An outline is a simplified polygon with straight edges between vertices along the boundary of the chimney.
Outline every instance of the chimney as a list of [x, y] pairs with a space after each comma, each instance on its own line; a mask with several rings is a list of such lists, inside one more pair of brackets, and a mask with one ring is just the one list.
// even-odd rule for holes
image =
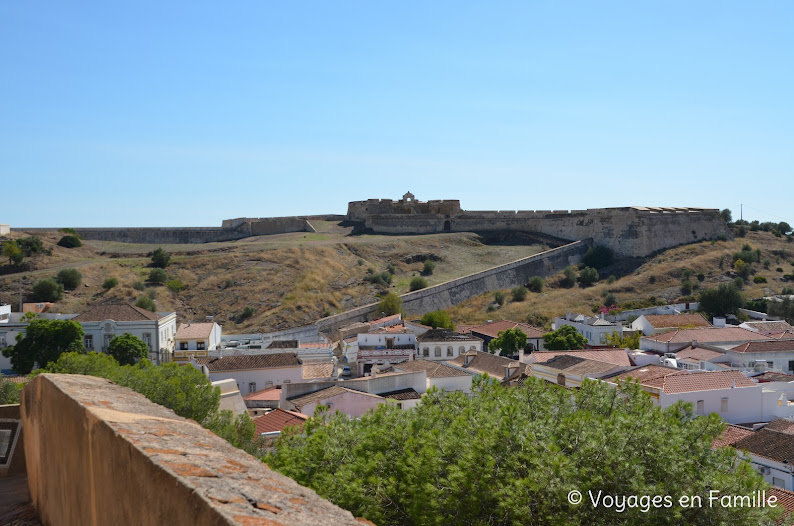
[[373, 365], [372, 369], [371, 367], [370, 376], [372, 378], [376, 378], [377, 376], [378, 371], [378, 367], [377, 365]]
[[569, 310], [566, 314], [566, 321], [570, 321], [571, 317], [571, 314]]
[[474, 356], [468, 353], [467, 352], [464, 356], [464, 365], [466, 366], [470, 365], [474, 358]]
[[214, 320], [214, 316], [213, 316], [207, 315], [209, 316], [205, 316], [205, 321], [208, 323], [212, 323]]

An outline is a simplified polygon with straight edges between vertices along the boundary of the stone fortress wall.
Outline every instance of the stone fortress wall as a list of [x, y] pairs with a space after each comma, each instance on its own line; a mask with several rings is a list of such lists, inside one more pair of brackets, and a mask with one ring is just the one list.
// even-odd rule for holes
[[[409, 192], [401, 201], [375, 200], [350, 202], [347, 220], [363, 222], [365, 227], [377, 233], [398, 234], [424, 234], [442, 232], [472, 232], [517, 231], [534, 232], [569, 240], [592, 239], [594, 243], [608, 246], [620, 255], [642, 257], [673, 246], [731, 235], [717, 209], [662, 207], [632, 207], [560, 211], [461, 211], [458, 201], [429, 201], [425, 203], [414, 200]], [[430, 203], [440, 204], [455, 203], [447, 208], [449, 212], [426, 212]]]

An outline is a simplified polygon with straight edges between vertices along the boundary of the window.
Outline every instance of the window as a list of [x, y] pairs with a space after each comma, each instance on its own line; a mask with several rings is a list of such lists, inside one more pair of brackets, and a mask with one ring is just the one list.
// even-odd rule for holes
[[266, 383], [266, 387], [272, 386], [273, 384], [273, 382], [271, 381], [267, 381]]
[[704, 405], [704, 400], [698, 400], [696, 404], [696, 410], [698, 415], [703, 415], [705, 414]]
[[560, 373], [557, 377], [557, 381], [558, 385], [563, 386], [565, 386], [566, 382], [566, 378], [564, 374]]
[[256, 391], [256, 382], [249, 382], [249, 393], [252, 393]]
[[3, 335], [0, 335], [0, 348], [4, 348], [6, 345], [6, 338], [5, 334], [1, 334]]
[[722, 398], [721, 399], [721, 407], [720, 411], [724, 413], [728, 411], [728, 397], [724, 397]]
[[198, 341], [197, 344], [197, 350], [205, 350], [206, 344], [204, 341]]
[[453, 348], [452, 346], [448, 346], [447, 351], [447, 357], [452, 357], [454, 353], [453, 352]]
[[602, 345], [606, 343], [606, 335], [603, 333], [601, 333], [600, 338], [600, 342]]
[[429, 357], [429, 349], [430, 348], [426, 347], [424, 348], [423, 349], [423, 356], [425, 357]]
[[794, 360], [790, 360], [789, 362], [789, 366], [788, 367], [789, 371], [794, 372]]
[[149, 333], [144, 333], [142, 338], [144, 342], [151, 351], [151, 334]]
[[777, 477], [773, 477], [772, 482], [773, 486], [785, 489], [785, 483], [783, 479]]
[[84, 347], [87, 349], [93, 349], [93, 336], [91, 335], [86, 335], [84, 338]]
[[434, 353], [435, 357], [441, 357], [441, 348], [438, 346], [436, 346], [434, 350]]
[[464, 346], [459, 346], [459, 350], [458, 351], [460, 355], [464, 354], [466, 351]]
[[180, 342], [180, 350], [188, 350], [188, 343], [186, 342]]
[[113, 337], [113, 335], [109, 334], [105, 334], [104, 337], [104, 341], [103, 350], [107, 350], [110, 342]]

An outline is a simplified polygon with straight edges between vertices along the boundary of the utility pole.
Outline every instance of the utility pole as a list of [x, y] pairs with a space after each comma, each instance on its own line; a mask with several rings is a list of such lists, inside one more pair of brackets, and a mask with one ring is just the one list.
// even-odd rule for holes
[[19, 311], [21, 314], [23, 306], [22, 299], [22, 288], [23, 278], [20, 278], [19, 287]]
[[740, 221], [743, 221], [743, 204], [740, 204]]

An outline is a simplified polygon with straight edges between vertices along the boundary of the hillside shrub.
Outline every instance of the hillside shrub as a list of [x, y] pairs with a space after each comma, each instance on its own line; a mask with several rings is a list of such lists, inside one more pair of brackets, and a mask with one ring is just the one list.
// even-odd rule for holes
[[580, 271], [579, 280], [583, 287], [587, 287], [591, 286], [598, 282], [599, 278], [598, 271], [594, 268], [590, 267], [586, 267]]
[[511, 292], [512, 300], [515, 302], [521, 302], [525, 300], [528, 292], [528, 288], [521, 286], [512, 289]]
[[504, 304], [505, 300], [505, 296], [504, 292], [500, 291], [496, 291], [494, 294], [494, 302], [500, 306]]
[[418, 276], [411, 279], [410, 284], [410, 291], [414, 291], [426, 288], [428, 285], [427, 281], [422, 277]]
[[427, 276], [432, 275], [434, 271], [435, 267], [435, 263], [431, 260], [427, 259], [429, 260], [425, 260], [423, 266], [422, 275]]
[[113, 277], [109, 277], [104, 280], [102, 284], [102, 288], [106, 290], [109, 290], [117, 286], [119, 282], [117, 278]]
[[145, 288], [145, 283], [142, 281], [137, 281], [132, 284], [133, 289], [137, 290], [138, 291], [143, 291]]
[[80, 238], [74, 235], [66, 235], [61, 238], [57, 243], [57, 245], [66, 248], [72, 248], [81, 247], [82, 245]]
[[573, 266], [569, 266], [564, 269], [563, 273], [563, 277], [560, 282], [560, 285], [567, 288], [573, 287], [576, 283], [576, 272]]
[[62, 285], [67, 290], [74, 290], [79, 286], [82, 280], [82, 274], [77, 269], [71, 268], [59, 270], [56, 276], [56, 281]]
[[680, 289], [681, 294], [686, 296], [691, 294], [693, 289], [692, 283], [688, 280], [684, 280], [681, 284]]
[[64, 290], [64, 286], [53, 279], [47, 279], [37, 280], [33, 286], [33, 296], [35, 301], [46, 302], [56, 302], [62, 298]]
[[757, 275], [753, 278], [753, 282], [757, 284], [766, 283], [767, 283], [767, 278], [763, 276]]
[[614, 256], [613, 251], [608, 247], [601, 245], [596, 245], [596, 246], [589, 248], [585, 254], [582, 261], [582, 267], [592, 267], [596, 269], [600, 269], [607, 266], [612, 263]]
[[138, 299], [135, 304], [137, 307], [145, 309], [153, 312], [156, 311], [156, 305], [154, 301], [146, 295], [141, 295]]
[[186, 289], [187, 287], [183, 282], [177, 279], [172, 279], [174, 280], [170, 280], [166, 283], [166, 287], [174, 292], [178, 293]]
[[537, 293], [542, 292], [544, 281], [540, 276], [533, 276], [528, 282], [527, 288], [531, 291]]
[[244, 321], [252, 317], [255, 312], [254, 308], [250, 306], [247, 306], [243, 308], [243, 310], [238, 314], [237, 318], [238, 322], [240, 321]]
[[158, 248], [152, 252], [151, 256], [152, 266], [160, 268], [166, 268], [170, 263], [171, 258], [170, 254], [161, 248]]
[[155, 268], [150, 271], [148, 278], [149, 282], [157, 284], [162, 284], [166, 282], [168, 278], [167, 273], [161, 268]]

